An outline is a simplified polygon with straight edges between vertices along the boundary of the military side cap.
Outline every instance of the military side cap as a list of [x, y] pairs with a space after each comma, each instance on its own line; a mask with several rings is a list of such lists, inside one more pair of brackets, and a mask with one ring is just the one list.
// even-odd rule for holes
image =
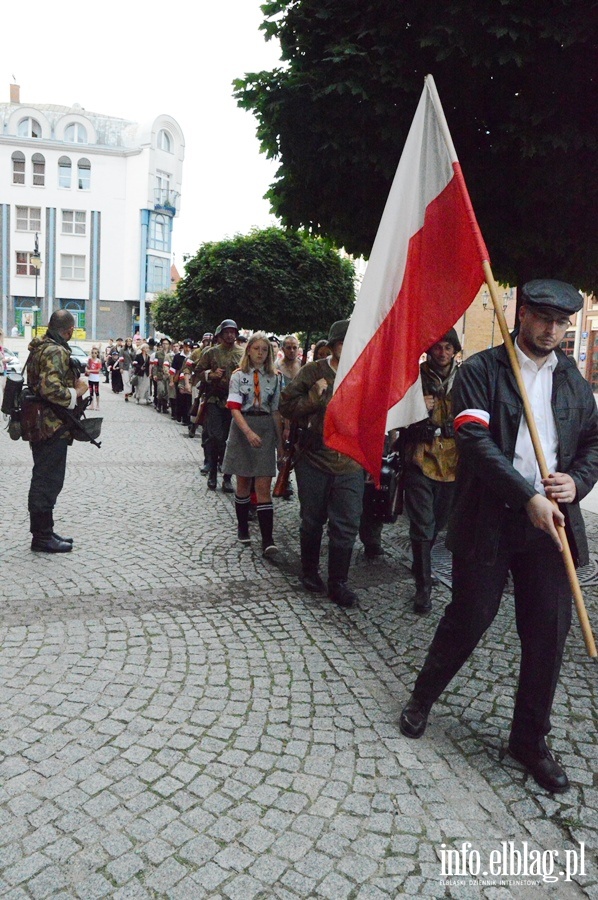
[[336, 342], [344, 341], [349, 325], [349, 319], [345, 319], [333, 323], [330, 329], [328, 340], [328, 345], [333, 346]]
[[583, 306], [583, 297], [573, 285], [556, 280], [546, 279], [537, 279], [526, 283], [522, 289], [522, 303], [535, 308], [542, 307], [569, 315], [578, 312]]

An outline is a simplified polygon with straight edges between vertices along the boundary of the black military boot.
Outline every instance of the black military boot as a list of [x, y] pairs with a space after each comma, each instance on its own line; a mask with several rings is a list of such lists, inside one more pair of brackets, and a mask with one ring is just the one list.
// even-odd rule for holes
[[63, 553], [72, 551], [73, 547], [72, 543], [58, 538], [53, 532], [53, 519], [52, 512], [30, 512], [30, 530], [32, 534], [31, 550], [35, 552], [56, 553]]
[[329, 550], [328, 583], [328, 595], [332, 601], [342, 608], [352, 608], [358, 604], [358, 596], [348, 585], [347, 581], [352, 552], [352, 548], [340, 548], [330, 543]]
[[305, 535], [300, 535], [300, 542], [301, 562], [302, 572], [301, 581], [305, 589], [310, 592], [317, 593], [325, 593], [326, 589], [325, 585], [319, 573], [319, 563], [321, 543], [321, 538], [306, 537]]
[[413, 608], [416, 613], [420, 615], [427, 615], [432, 609], [431, 596], [432, 581], [431, 558], [432, 542], [428, 541], [426, 542], [412, 542], [413, 562], [413, 571], [415, 579], [416, 588], [416, 592], [413, 597]]

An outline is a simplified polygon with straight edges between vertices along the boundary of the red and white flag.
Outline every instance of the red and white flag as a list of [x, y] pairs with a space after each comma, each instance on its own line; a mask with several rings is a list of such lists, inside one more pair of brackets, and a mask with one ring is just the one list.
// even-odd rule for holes
[[474, 214], [432, 76], [426, 76], [424, 88], [387, 201], [345, 340], [335, 382], [334, 395], [327, 409], [324, 437], [326, 445], [355, 459], [378, 481], [386, 431], [424, 419], [427, 414], [419, 377], [419, 358], [454, 325], [475, 297], [484, 279], [482, 260], [490, 260]]

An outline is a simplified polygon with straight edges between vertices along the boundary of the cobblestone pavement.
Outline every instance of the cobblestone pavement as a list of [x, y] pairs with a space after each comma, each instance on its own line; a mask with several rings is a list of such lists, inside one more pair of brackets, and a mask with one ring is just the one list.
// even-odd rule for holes
[[[5, 515], [0, 636], [0, 894], [3, 900], [59, 898], [312, 898], [367, 900], [418, 895], [456, 897], [598, 897], [596, 759], [596, 665], [587, 660], [577, 625], [572, 630], [554, 712], [553, 746], [566, 764], [573, 786], [566, 796], [547, 796], [514, 762], [498, 758], [508, 730], [518, 658], [511, 603], [507, 600], [476, 654], [435, 707], [427, 733], [419, 742], [401, 737], [396, 722], [449, 593], [442, 583], [436, 587], [434, 613], [422, 621], [410, 611], [412, 580], [401, 555], [406, 533], [403, 521], [385, 529], [386, 556], [370, 563], [357, 551], [352, 571], [361, 595], [361, 609], [344, 612], [298, 588], [297, 502], [277, 501], [275, 527], [282, 553], [276, 565], [261, 559], [255, 525], [252, 548], [236, 544], [232, 497], [208, 492], [199, 471], [202, 446], [169, 418], [115, 397], [102, 385], [104, 427], [102, 451], [76, 443], [70, 451], [67, 482], [57, 509], [57, 530], [76, 537], [76, 550], [68, 556], [43, 556], [29, 552], [26, 507], [30, 462], [29, 447], [1, 435]], [[528, 877], [486, 877], [491, 853], [503, 854], [503, 843], [531, 860]], [[442, 878], [446, 850], [463, 850], [467, 866], [460, 877]], [[598, 624], [596, 586], [584, 590], [591, 618]], [[562, 875], [564, 859], [580, 867], [583, 844], [585, 874]], [[557, 851], [554, 884], [541, 878], [551, 872], [549, 851]], [[596, 548], [598, 518], [588, 514], [589, 529]]]

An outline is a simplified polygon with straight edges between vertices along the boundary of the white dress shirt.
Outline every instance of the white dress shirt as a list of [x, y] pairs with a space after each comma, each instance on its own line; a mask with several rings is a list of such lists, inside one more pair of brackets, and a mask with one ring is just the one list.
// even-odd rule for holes
[[[558, 362], [556, 355], [553, 350], [541, 367], [520, 350], [517, 339], [514, 344], [519, 363], [545, 457], [549, 473], [557, 472], [558, 437], [551, 403], [553, 372]], [[518, 432], [513, 463], [515, 468], [540, 494], [545, 495], [538, 466], [525, 416], [523, 414]]]

